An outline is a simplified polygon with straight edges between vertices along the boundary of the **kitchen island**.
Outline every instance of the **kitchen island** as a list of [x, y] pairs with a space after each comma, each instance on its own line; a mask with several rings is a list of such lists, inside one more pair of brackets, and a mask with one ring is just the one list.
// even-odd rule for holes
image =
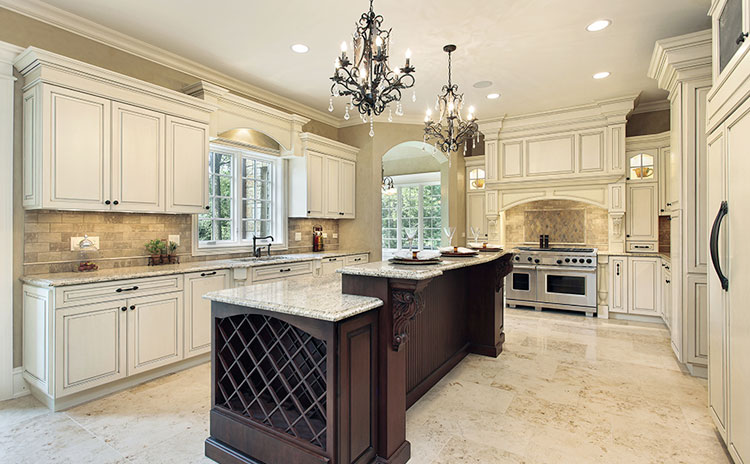
[[212, 398], [210, 436], [206, 441], [206, 455], [219, 463], [406, 463], [410, 456], [410, 444], [405, 438], [407, 408], [422, 396], [469, 352], [492, 357], [500, 354], [503, 342], [503, 280], [512, 268], [510, 253], [483, 253], [475, 258], [445, 259], [440, 265], [402, 266], [381, 262], [340, 269], [340, 275], [269, 283], [211, 293], [205, 296], [212, 301]]

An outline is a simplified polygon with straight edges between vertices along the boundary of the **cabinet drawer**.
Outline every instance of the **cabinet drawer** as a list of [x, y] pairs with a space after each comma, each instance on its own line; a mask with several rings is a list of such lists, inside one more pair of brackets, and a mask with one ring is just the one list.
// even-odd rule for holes
[[361, 254], [357, 255], [348, 256], [344, 257], [344, 261], [347, 266], [351, 265], [355, 265], [368, 263], [369, 259], [369, 254]]
[[653, 242], [627, 242], [627, 252], [656, 252], [656, 244]]
[[252, 282], [255, 283], [263, 281], [307, 274], [312, 274], [313, 270], [313, 265], [312, 261], [306, 261], [304, 262], [299, 262], [283, 264], [255, 267], [252, 270]]
[[109, 301], [126, 298], [164, 293], [174, 291], [179, 291], [183, 289], [183, 275], [171, 275], [160, 277], [123, 280], [103, 283], [78, 285], [56, 288], [55, 293], [55, 308], [61, 308], [89, 303]]

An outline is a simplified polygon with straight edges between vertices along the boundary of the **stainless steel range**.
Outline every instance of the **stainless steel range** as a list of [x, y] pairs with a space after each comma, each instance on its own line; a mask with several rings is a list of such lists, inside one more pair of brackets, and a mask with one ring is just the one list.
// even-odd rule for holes
[[587, 316], [592, 316], [596, 313], [597, 293], [596, 277], [597, 261], [597, 250], [593, 248], [547, 248], [519, 247], [515, 257], [513, 272], [506, 277], [506, 301], [509, 307], [530, 306], [541, 312], [542, 308], [571, 310], [585, 312]]

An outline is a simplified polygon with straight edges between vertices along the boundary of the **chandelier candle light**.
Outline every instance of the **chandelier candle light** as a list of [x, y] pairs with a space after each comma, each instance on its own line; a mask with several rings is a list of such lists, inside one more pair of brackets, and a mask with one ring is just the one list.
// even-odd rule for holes
[[[406, 50], [404, 67], [392, 69], [389, 64], [390, 40], [391, 29], [386, 30], [382, 29], [383, 17], [374, 13], [372, 0], [370, 0], [370, 10], [362, 14], [356, 25], [356, 31], [353, 35], [350, 46], [345, 41], [341, 45], [341, 55], [336, 59], [334, 75], [330, 78], [333, 82], [329, 104], [329, 111], [333, 111], [333, 98], [338, 96], [349, 97], [344, 117], [347, 121], [350, 117], [349, 111], [356, 108], [364, 122], [370, 122], [370, 137], [374, 136], [373, 117], [379, 115], [388, 107], [389, 112], [388, 120], [392, 121], [392, 109], [388, 106], [392, 102], [396, 103], [396, 116], [403, 116], [403, 109], [400, 101], [403, 90], [413, 87], [415, 79], [412, 73], [416, 70], [410, 63], [411, 53], [409, 49]], [[351, 46], [352, 53], [351, 60], [347, 52]], [[416, 94], [412, 93], [412, 100], [416, 101]]]
[[468, 110], [467, 119], [463, 119], [461, 113], [463, 106], [463, 94], [458, 93], [458, 85], [452, 83], [451, 71], [451, 55], [456, 49], [456, 45], [445, 45], [443, 50], [448, 53], [448, 83], [442, 87], [442, 94], [438, 96], [435, 105], [435, 109], [439, 115], [437, 122], [432, 119], [432, 111], [428, 109], [425, 117], [424, 140], [426, 144], [428, 140], [433, 141], [435, 146], [448, 155], [451, 151], [457, 151], [460, 145], [464, 144], [464, 156], [466, 152], [466, 143], [471, 139], [475, 148], [479, 133], [477, 119], [474, 115], [474, 107], [470, 106]]

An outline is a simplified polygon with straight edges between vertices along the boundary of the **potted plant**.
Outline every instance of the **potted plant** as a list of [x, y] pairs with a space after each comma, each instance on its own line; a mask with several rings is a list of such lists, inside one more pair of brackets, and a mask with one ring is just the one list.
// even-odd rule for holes
[[177, 243], [173, 242], [174, 241], [169, 241], [167, 245], [168, 261], [171, 265], [177, 263], [177, 259], [176, 250], [178, 246]]
[[162, 260], [161, 256], [164, 245], [161, 239], [154, 239], [146, 243], [145, 247], [151, 258], [151, 265], [157, 265], [161, 264]]

